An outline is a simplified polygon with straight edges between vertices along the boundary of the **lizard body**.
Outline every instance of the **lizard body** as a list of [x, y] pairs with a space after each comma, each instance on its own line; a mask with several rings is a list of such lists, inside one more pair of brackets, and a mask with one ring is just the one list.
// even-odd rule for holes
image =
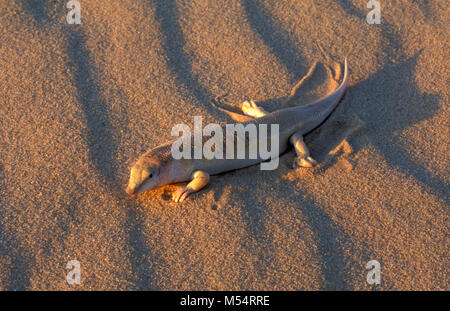
[[[242, 159], [232, 158], [234, 159], [222, 159], [214, 158], [209, 160], [204, 158], [196, 159], [173, 159], [171, 152], [172, 141], [148, 151], [140, 157], [131, 169], [129, 182], [126, 191], [130, 195], [174, 183], [190, 181], [187, 186], [179, 188], [173, 195], [174, 201], [181, 202], [190, 194], [198, 191], [208, 184], [209, 176], [257, 164], [269, 159], [258, 156], [253, 159], [248, 158]], [[269, 125], [274, 124], [279, 124], [278, 140], [279, 144], [277, 157], [288, 149], [291, 143], [298, 154], [293, 166], [310, 167], [316, 166], [317, 162], [309, 155], [309, 151], [302, 137], [317, 127], [330, 115], [344, 95], [348, 79], [348, 71], [347, 60], [345, 60], [343, 80], [338, 88], [332, 93], [324, 98], [306, 106], [300, 106], [282, 109], [272, 113], [268, 113], [253, 103], [247, 101], [243, 103], [242, 109], [245, 114], [255, 118], [241, 123], [244, 127], [250, 124], [258, 125], [265, 124]], [[258, 138], [249, 137], [245, 140], [246, 150], [250, 150], [259, 144]], [[267, 134], [267, 145], [271, 146], [271, 137]], [[236, 144], [233, 149], [236, 150]]]

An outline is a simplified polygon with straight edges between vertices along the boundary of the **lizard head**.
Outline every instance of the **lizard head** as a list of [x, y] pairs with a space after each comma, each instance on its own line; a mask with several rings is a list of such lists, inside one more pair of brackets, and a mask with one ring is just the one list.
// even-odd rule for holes
[[143, 156], [133, 165], [130, 172], [130, 176], [128, 185], [126, 189], [127, 194], [131, 195], [137, 193], [156, 188], [160, 186], [160, 169], [158, 161], [148, 157]]

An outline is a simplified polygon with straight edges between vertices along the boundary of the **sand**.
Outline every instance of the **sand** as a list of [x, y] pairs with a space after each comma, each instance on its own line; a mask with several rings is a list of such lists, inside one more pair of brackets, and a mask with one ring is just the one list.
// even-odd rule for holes
[[[267, 1], [81, 0], [82, 25], [67, 25], [65, 1], [3, 0], [0, 5], [0, 284], [1, 290], [154, 290], [449, 290], [449, 206], [450, 200], [449, 91], [449, 1], [381, 1], [382, 17], [380, 26], [366, 23], [366, 1]], [[237, 107], [247, 97], [273, 112], [315, 62], [327, 63], [318, 45], [337, 62], [348, 56], [350, 71], [349, 90], [332, 117], [306, 138], [313, 156], [322, 163], [317, 169], [291, 169], [294, 151], [282, 155], [277, 171], [262, 171], [256, 166], [213, 177], [210, 186], [180, 205], [169, 200], [175, 185], [128, 198], [124, 191], [130, 166], [143, 151], [170, 140], [170, 130], [176, 123], [192, 124], [194, 115], [202, 116], [205, 123], [226, 123], [232, 119], [209, 104], [212, 98], [228, 93], [227, 104]], [[381, 265], [381, 285], [369, 285], [366, 281], [368, 260], [378, 260]], [[77, 259], [81, 265], [81, 285], [68, 285], [66, 263]], [[317, 86], [316, 93], [327, 91]]]

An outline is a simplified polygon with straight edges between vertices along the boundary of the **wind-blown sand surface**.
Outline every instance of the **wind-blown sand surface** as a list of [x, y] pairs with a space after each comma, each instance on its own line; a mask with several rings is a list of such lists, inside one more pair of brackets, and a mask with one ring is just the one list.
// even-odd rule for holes
[[[449, 290], [449, 185], [450, 181], [449, 110], [449, 1], [381, 1], [382, 17], [380, 26], [366, 23], [367, 1], [267, 1], [81, 0], [82, 25], [69, 25], [66, 21], [66, 1], [6, 0], [0, 2], [0, 288], [4, 290], [38, 289], [285, 290], [347, 289], [360, 290]], [[313, 156], [322, 163], [318, 168], [292, 170], [293, 149], [282, 156], [277, 171], [262, 171], [257, 166], [213, 177], [210, 186], [180, 205], [170, 200], [174, 185], [128, 198], [124, 191], [131, 163], [144, 151], [172, 139], [170, 129], [179, 122], [192, 125], [194, 115], [202, 116], [205, 124], [231, 122], [229, 117], [209, 104], [212, 98], [228, 93], [227, 104], [236, 107], [248, 97], [273, 112], [315, 62], [328, 63], [318, 46], [340, 63], [348, 55], [350, 71], [349, 90], [333, 115], [306, 139]], [[81, 285], [66, 284], [67, 261], [78, 260], [82, 268]], [[381, 285], [368, 285], [366, 263], [373, 258], [381, 263]]]

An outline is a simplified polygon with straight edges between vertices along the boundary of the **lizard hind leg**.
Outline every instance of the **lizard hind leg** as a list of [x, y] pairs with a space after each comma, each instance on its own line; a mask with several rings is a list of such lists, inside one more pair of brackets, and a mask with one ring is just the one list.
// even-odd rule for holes
[[303, 140], [303, 136], [299, 133], [295, 133], [290, 137], [289, 141], [293, 145], [296, 152], [297, 156], [294, 160], [293, 167], [294, 169], [298, 167], [304, 167], [308, 168], [316, 166], [319, 163], [311, 157], [310, 153], [308, 148]]
[[262, 117], [268, 114], [269, 113], [262, 108], [256, 105], [253, 100], [249, 100], [251, 101], [244, 101], [242, 104], [242, 108], [241, 108], [244, 114], [251, 117], [256, 118]]

